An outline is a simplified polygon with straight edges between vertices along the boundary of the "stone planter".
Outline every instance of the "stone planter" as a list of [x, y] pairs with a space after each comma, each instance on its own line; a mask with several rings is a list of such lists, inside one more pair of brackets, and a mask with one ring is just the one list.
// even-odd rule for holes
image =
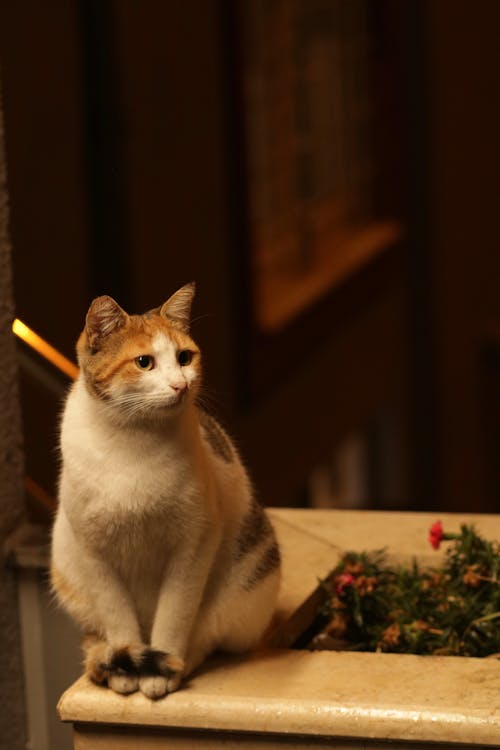
[[[58, 709], [62, 720], [73, 723], [75, 749], [86, 750], [148, 748], [328, 748], [395, 748], [394, 742], [404, 742], [406, 747], [450, 746], [456, 743], [471, 747], [500, 746], [500, 665], [496, 659], [474, 659], [451, 657], [422, 657], [405, 655], [294, 651], [287, 647], [310, 621], [314, 613], [317, 578], [326, 574], [346, 550], [378, 549], [386, 546], [400, 562], [417, 556], [422, 563], [437, 564], [440, 553], [433, 553], [427, 542], [427, 530], [437, 516], [425, 514], [272, 509], [271, 515], [282, 546], [284, 571], [277, 623], [264, 650], [241, 658], [215, 657], [178, 692], [153, 703], [140, 694], [122, 697], [80, 678], [61, 698]], [[500, 538], [500, 517], [440, 515], [447, 530], [458, 529], [461, 523], [474, 523], [484, 536]]]

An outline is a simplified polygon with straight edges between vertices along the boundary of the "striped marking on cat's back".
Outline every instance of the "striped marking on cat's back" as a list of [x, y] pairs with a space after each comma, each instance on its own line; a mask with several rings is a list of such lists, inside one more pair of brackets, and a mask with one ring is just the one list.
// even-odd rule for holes
[[234, 552], [234, 561], [238, 562], [262, 542], [274, 535], [272, 526], [263, 508], [253, 496], [249, 507], [243, 518], [236, 540]]
[[265, 579], [279, 568], [281, 563], [281, 557], [278, 543], [275, 538], [272, 543], [264, 549], [253, 570], [244, 582], [242, 587], [247, 591], [252, 591], [259, 583]]
[[230, 440], [223, 429], [215, 419], [203, 409], [199, 407], [199, 418], [205, 439], [216, 456], [228, 464], [232, 463], [234, 459], [234, 451]]

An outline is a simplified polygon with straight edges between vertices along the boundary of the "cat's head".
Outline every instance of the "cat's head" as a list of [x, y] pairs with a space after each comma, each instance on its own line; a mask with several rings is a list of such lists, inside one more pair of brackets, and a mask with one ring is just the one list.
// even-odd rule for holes
[[182, 287], [161, 306], [143, 315], [129, 315], [109, 296], [98, 297], [91, 304], [87, 314], [85, 327], [77, 343], [78, 361], [89, 392], [123, 420], [149, 418], [157, 419], [178, 414], [189, 400], [194, 399], [201, 379], [201, 358], [199, 349], [189, 334], [190, 310], [196, 286], [192, 283]]

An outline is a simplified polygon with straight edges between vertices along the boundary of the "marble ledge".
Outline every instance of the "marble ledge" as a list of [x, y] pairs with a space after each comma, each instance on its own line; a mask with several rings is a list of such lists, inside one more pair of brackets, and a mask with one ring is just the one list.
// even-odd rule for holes
[[398, 740], [432, 743], [465, 743], [469, 745], [500, 746], [500, 667], [496, 660], [443, 657], [421, 657], [404, 655], [290, 651], [263, 651], [243, 659], [226, 658], [213, 660], [181, 690], [157, 702], [152, 702], [139, 693], [124, 698], [108, 690], [94, 686], [83, 677], [63, 695], [58, 708], [62, 720], [78, 723], [91, 723], [162, 728], [259, 733], [277, 736], [327, 737], [391, 741]]

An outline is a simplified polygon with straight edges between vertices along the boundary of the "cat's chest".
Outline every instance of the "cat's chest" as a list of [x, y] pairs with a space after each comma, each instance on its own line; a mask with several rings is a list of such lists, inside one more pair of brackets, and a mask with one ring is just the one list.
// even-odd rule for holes
[[97, 431], [82, 430], [76, 435], [70, 435], [63, 446], [64, 470], [82, 489], [86, 496], [85, 504], [89, 510], [107, 512], [121, 511], [125, 512], [150, 513], [154, 508], [163, 509], [183, 497], [189, 497], [197, 489], [196, 473], [192, 458], [179, 444], [134, 434], [108, 434]]
[[169, 546], [184, 534], [200, 496], [199, 487], [188, 459], [166, 446], [144, 451], [138, 446], [132, 452], [121, 442], [108, 443], [106, 454], [96, 444], [86, 449], [80, 445], [80, 451], [65, 462], [64, 471], [68, 485], [64, 494], [67, 511], [73, 526], [92, 545], [108, 552], [112, 549], [115, 562], [131, 558], [141, 569], [146, 565], [142, 559], [151, 555], [161, 561]]

